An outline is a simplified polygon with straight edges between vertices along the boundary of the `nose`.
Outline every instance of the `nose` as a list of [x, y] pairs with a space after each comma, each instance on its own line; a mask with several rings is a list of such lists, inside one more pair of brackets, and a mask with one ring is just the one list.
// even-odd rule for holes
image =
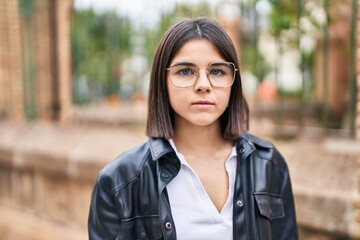
[[194, 85], [194, 87], [195, 91], [200, 92], [210, 92], [211, 90], [211, 84], [209, 78], [208, 80], [207, 71], [206, 69], [199, 69], [199, 71], [197, 79]]

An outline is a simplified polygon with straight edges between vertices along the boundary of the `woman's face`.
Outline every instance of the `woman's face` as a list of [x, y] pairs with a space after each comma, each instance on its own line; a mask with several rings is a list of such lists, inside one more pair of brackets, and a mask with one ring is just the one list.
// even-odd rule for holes
[[[206, 68], [212, 63], [222, 63], [226, 62], [219, 53], [217, 49], [208, 40], [191, 40], [183, 45], [170, 63], [171, 70], [167, 70], [167, 85], [170, 103], [175, 113], [175, 129], [187, 125], [200, 126], [202, 127], [216, 124], [220, 124], [220, 117], [224, 112], [228, 106], [231, 90], [231, 86], [225, 87], [214, 87], [210, 82], [208, 78]], [[174, 76], [179, 75], [180, 79], [185, 75], [194, 74], [192, 70], [197, 67], [199, 67], [199, 74], [194, 84], [188, 87], [177, 87], [173, 85], [180, 84], [174, 82]], [[216, 68], [208, 73], [216, 77], [221, 72]], [[176, 65], [185, 66], [178, 68], [174, 71]], [[185, 65], [189, 66], [188, 69]]]

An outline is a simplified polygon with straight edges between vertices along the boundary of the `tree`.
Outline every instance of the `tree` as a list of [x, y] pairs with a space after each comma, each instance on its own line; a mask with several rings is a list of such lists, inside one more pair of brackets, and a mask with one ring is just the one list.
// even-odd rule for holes
[[[119, 86], [119, 64], [131, 53], [130, 44], [131, 26], [129, 20], [125, 17], [121, 17], [113, 12], [106, 12], [102, 14], [95, 14], [91, 8], [84, 10], [75, 10], [73, 15], [72, 24], [72, 44], [73, 62], [74, 82], [75, 86], [81, 77], [85, 77], [90, 86], [101, 90], [102, 95], [110, 95], [118, 92]], [[75, 91], [75, 100], [77, 99]]]

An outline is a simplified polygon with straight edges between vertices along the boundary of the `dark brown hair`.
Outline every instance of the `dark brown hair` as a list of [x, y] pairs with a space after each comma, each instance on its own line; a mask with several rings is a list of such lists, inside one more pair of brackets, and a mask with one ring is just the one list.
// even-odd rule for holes
[[[213, 20], [208, 18], [200, 18], [193, 20], [183, 20], [168, 29], [162, 38], [157, 48], [151, 70], [148, 104], [148, 112], [146, 129], [146, 133], [149, 137], [171, 139], [174, 132], [174, 111], [170, 105], [167, 88], [166, 73], [166, 69], [181, 47], [190, 40], [203, 39], [210, 41], [226, 61], [234, 63], [237, 69], [239, 69], [239, 62], [235, 48], [230, 38], [219, 24]], [[231, 88], [231, 93], [228, 107], [220, 118], [222, 131], [224, 138], [231, 139], [237, 139], [249, 125], [249, 111], [247, 103], [243, 95], [242, 90], [240, 69], [236, 74], [234, 83]]]

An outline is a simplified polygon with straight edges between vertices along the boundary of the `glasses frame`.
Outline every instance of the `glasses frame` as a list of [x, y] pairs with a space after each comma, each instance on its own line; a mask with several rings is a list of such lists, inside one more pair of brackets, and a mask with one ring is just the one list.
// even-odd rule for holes
[[[191, 85], [187, 86], [177, 86], [175, 85], [170, 76], [170, 81], [173, 86], [177, 88], [188, 88], [194, 86], [194, 85], [197, 81], [198, 80], [200, 75], [199, 72], [200, 69], [206, 69], [206, 74], [207, 78], [210, 83], [212, 87], [221, 88], [227, 88], [232, 86], [235, 81], [236, 75], [236, 73], [238, 70], [233, 62], [215, 62], [211, 63], [206, 67], [199, 67], [196, 65], [192, 63], [188, 62], [183, 62], [185, 63], [176, 64], [165, 69], [168, 71], [170, 71], [172, 67], [183, 64], [185, 65], [192, 66], [196, 66], [198, 70], [194, 81]], [[233, 66], [233, 78], [232, 83], [228, 86], [224, 87], [220, 86], [217, 86], [213, 84], [209, 77], [208, 68], [214, 64], [228, 64]]]

